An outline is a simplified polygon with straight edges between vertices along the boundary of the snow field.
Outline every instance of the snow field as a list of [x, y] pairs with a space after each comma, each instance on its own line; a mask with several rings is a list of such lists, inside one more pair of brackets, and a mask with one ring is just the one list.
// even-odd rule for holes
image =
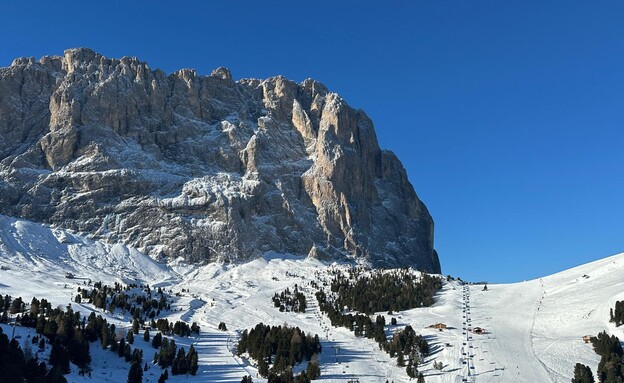
[[[298, 326], [309, 335], [318, 334], [322, 341], [320, 382], [342, 382], [355, 377], [361, 382], [409, 381], [406, 372], [370, 339], [358, 338], [345, 328], [334, 328], [319, 310], [310, 281], [328, 278], [329, 269], [342, 265], [328, 265], [313, 259], [274, 254], [240, 265], [211, 264], [190, 266], [175, 260], [166, 265], [158, 263], [136, 250], [122, 245], [93, 241], [81, 235], [0, 215], [0, 293], [21, 296], [29, 303], [33, 296], [50, 300], [53, 305], [67, 305], [87, 316], [95, 309], [89, 305], [72, 303], [77, 288], [89, 279], [106, 283], [145, 283], [180, 293], [166, 317], [171, 321], [199, 322], [201, 335], [191, 338], [175, 337], [176, 343], [187, 351], [192, 342], [199, 354], [199, 369], [197, 377], [171, 376], [169, 382], [239, 382], [243, 375], [250, 375], [259, 383], [267, 381], [256, 376], [255, 362], [233, 355], [239, 333], [258, 324]], [[603, 329], [624, 339], [624, 332], [609, 322], [609, 309], [618, 300], [624, 300], [624, 253], [540, 279], [511, 284], [489, 285], [485, 292], [482, 285], [464, 285], [458, 281], [445, 282], [433, 306], [384, 315], [389, 329], [388, 334], [409, 324], [429, 342], [432, 353], [419, 368], [428, 383], [437, 382], [569, 382], [576, 362], [587, 364], [595, 371], [599, 358], [582, 339], [582, 335], [595, 335]], [[91, 348], [93, 373], [91, 378], [78, 376], [76, 368], [68, 377], [69, 382], [125, 382], [129, 365], [116, 355], [94, 343]], [[272, 295], [297, 284], [306, 295], [308, 308], [305, 313], [280, 312], [272, 306]], [[142, 348], [150, 368], [145, 374], [144, 382], [155, 382], [162, 371], [151, 363], [155, 351], [150, 344], [145, 344], [140, 333], [133, 344]], [[130, 325], [127, 315], [100, 313], [121, 328]], [[487, 333], [478, 335], [463, 328], [483, 327]], [[436, 323], [444, 323], [449, 327], [442, 331], [427, 327]], [[225, 322], [228, 332], [217, 330], [218, 322]], [[433, 361], [443, 363], [442, 371], [433, 369]], [[17, 328], [22, 337], [27, 337], [30, 330]], [[75, 279], [64, 278], [67, 271], [76, 275]], [[296, 373], [306, 367], [303, 363], [295, 368]], [[397, 319], [397, 326], [389, 325], [392, 317]]]

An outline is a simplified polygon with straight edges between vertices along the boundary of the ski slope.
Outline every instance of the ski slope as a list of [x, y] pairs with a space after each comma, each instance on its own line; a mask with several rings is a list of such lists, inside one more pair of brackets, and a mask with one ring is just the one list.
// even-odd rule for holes
[[[319, 310], [308, 282], [328, 278], [328, 270], [347, 266], [326, 264], [314, 259], [274, 254], [240, 265], [210, 264], [192, 267], [177, 260], [164, 265], [127, 246], [93, 241], [86, 236], [0, 215], [0, 293], [21, 296], [28, 302], [33, 296], [49, 299], [54, 305], [71, 306], [87, 315], [95, 308], [70, 302], [78, 287], [87, 280], [125, 283], [138, 282], [166, 288], [179, 293], [169, 320], [197, 321], [202, 330], [198, 337], [175, 339], [188, 350], [191, 342], [199, 353], [200, 370], [196, 377], [170, 376], [169, 382], [240, 382], [242, 375], [252, 375], [257, 382], [262, 382], [252, 362], [234, 355], [238, 333], [261, 322], [266, 324], [298, 326], [307, 333], [318, 333], [322, 340], [323, 352], [320, 358], [322, 375], [318, 382], [342, 382], [355, 377], [361, 382], [409, 381], [406, 373], [373, 340], [355, 337], [348, 329], [331, 327], [330, 322]], [[456, 280], [446, 281], [433, 306], [384, 315], [388, 324], [393, 316], [399, 324], [389, 327], [389, 333], [408, 324], [428, 339], [432, 352], [420, 369], [428, 382], [569, 382], [576, 362], [587, 364], [595, 371], [599, 358], [582, 339], [582, 335], [594, 335], [605, 330], [624, 339], [623, 331], [608, 322], [610, 309], [616, 300], [624, 300], [624, 253], [539, 279], [511, 284], [490, 284], [485, 291], [482, 285], [466, 285]], [[91, 378], [79, 376], [75, 371], [67, 377], [70, 382], [117, 382], [126, 380], [128, 366], [109, 352], [92, 347], [94, 373]], [[304, 313], [279, 312], [271, 302], [272, 295], [299, 284], [307, 296], [308, 310]], [[144, 349], [144, 358], [151, 366], [143, 381], [156, 382], [161, 370], [150, 363], [154, 350], [138, 336], [135, 344]], [[101, 313], [121, 329], [129, 327], [128, 317]], [[436, 323], [445, 323], [448, 329], [441, 331], [427, 327]], [[226, 322], [228, 332], [216, 330], [220, 321]], [[440, 371], [433, 369], [433, 362], [443, 362], [444, 368]], [[485, 328], [483, 335], [472, 332], [477, 327]], [[76, 275], [74, 279], [64, 278], [67, 271]], [[27, 339], [28, 329], [18, 329]], [[305, 368], [302, 364], [294, 372]]]

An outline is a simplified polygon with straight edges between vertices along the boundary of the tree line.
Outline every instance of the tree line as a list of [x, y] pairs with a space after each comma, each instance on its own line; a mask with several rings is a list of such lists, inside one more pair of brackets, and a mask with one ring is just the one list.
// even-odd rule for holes
[[133, 319], [138, 319], [143, 323], [145, 320], [152, 319], [160, 315], [162, 310], [170, 310], [172, 300], [166, 292], [159, 287], [155, 292], [147, 285], [130, 284], [125, 286], [116, 282], [113, 286], [104, 285], [102, 282], [95, 282], [93, 288], [85, 287], [78, 287], [78, 293], [73, 300], [78, 303], [89, 303], [103, 310], [107, 310], [111, 313], [118, 309], [129, 312]]
[[[237, 353], [240, 357], [244, 352], [257, 361], [258, 373], [272, 382], [278, 383], [305, 382], [316, 378], [321, 375], [318, 359], [315, 355], [323, 351], [318, 335], [308, 335], [297, 327], [279, 326], [270, 326], [260, 323], [250, 330], [244, 329], [237, 346]], [[297, 377], [293, 377], [292, 368], [295, 364], [300, 363], [304, 360], [308, 362], [307, 370]]]
[[[624, 367], [623, 350], [620, 341], [615, 335], [608, 335], [604, 330], [595, 337], [591, 337], [591, 342], [595, 351], [601, 358], [596, 373], [599, 382], [604, 383], [620, 383], [624, 382]], [[577, 362], [574, 369], [574, 377], [571, 383], [594, 383], [594, 378], [590, 367]]]
[[[0, 297], [0, 323], [9, 323], [9, 318], [13, 315], [13, 325], [33, 328], [37, 334], [31, 339], [32, 345], [42, 351], [51, 346], [48, 365], [31, 354], [30, 348], [23, 350], [16, 339], [10, 339], [0, 330], [0, 382], [14, 383], [67, 383], [63, 375], [70, 372], [70, 362], [79, 367], [79, 374], [90, 374], [91, 353], [90, 344], [98, 341], [103, 349], [108, 349], [130, 364], [128, 383], [141, 383], [143, 371], [143, 353], [141, 349], [131, 347], [140, 329], [140, 319], [133, 319], [131, 329], [125, 337], [118, 337], [116, 325], [108, 323], [103, 317], [92, 312], [88, 317], [83, 317], [68, 305], [64, 310], [60, 307], [53, 308], [49, 301], [34, 297], [28, 307], [21, 297], [16, 298], [6, 295]], [[183, 348], [177, 348], [173, 339], [169, 342], [159, 331], [153, 338], [162, 340], [157, 346], [152, 343], [155, 348], [159, 348], [155, 362], [165, 369], [171, 367], [171, 374], [196, 374], [198, 367], [198, 355], [192, 345], [187, 354]], [[190, 326], [182, 321], [170, 322], [166, 319], [151, 320], [153, 327], [160, 329], [165, 333], [188, 336], [192, 333], [199, 333], [199, 327], [195, 322]], [[146, 342], [150, 340], [149, 329], [146, 327], [143, 337]], [[166, 369], [158, 382], [162, 383], [167, 379], [168, 373]], [[121, 287], [115, 286], [114, 291]], [[109, 290], [102, 287], [102, 291]]]
[[165, 318], [158, 318], [160, 319], [150, 321], [150, 326], [157, 329], [164, 334], [169, 335], [176, 335], [184, 337], [188, 337], [194, 334], [198, 335], [200, 331], [200, 327], [195, 321], [190, 326], [185, 322], [181, 321], [171, 322]]
[[338, 304], [330, 302], [327, 296], [323, 290], [319, 290], [316, 295], [320, 310], [326, 314], [334, 327], [343, 327], [347, 328], [357, 336], [361, 336], [375, 340], [378, 344], [380, 349], [382, 349], [392, 357], [397, 357], [397, 366], [406, 367], [406, 371], [409, 377], [424, 380], [421, 372], [418, 372], [418, 366], [430, 352], [429, 346], [425, 338], [415, 332], [411, 326], [407, 326], [402, 330], [394, 333], [391, 340], [388, 341], [385, 330], [386, 322], [384, 315], [377, 315], [374, 322], [369, 315], [358, 313], [343, 313], [340, 309]]
[[44, 361], [39, 362], [36, 358], [27, 356], [16, 339], [9, 340], [7, 334], [4, 334], [3, 330], [0, 326], [0, 382], [7, 383], [22, 383], [25, 381], [29, 383], [44, 383], [48, 381], [56, 383], [67, 383], [59, 367], [54, 367], [50, 370]]
[[614, 322], [616, 326], [617, 327], [618, 327], [624, 323], [624, 301], [616, 301], [615, 303], [615, 307], [610, 309], [610, 322]]
[[152, 343], [153, 347], [160, 350], [155, 353], [153, 361], [164, 369], [171, 367], [171, 375], [183, 375], [187, 374], [196, 375], [198, 368], [198, 355], [192, 344], [190, 347], [188, 353], [186, 353], [183, 347], [178, 349], [174, 339], [163, 337], [161, 333], [157, 333], [153, 338]]
[[306, 301], [305, 294], [298, 290], [298, 285], [295, 284], [294, 288], [292, 291], [288, 288], [280, 293], [275, 293], [272, 299], [275, 307], [279, 308], [280, 312], [294, 312], [301, 313], [305, 312], [306, 308]]
[[364, 273], [353, 267], [347, 274], [337, 270], [330, 284], [331, 291], [337, 294], [335, 302], [340, 308], [345, 307], [349, 310], [356, 311], [367, 314], [378, 312], [406, 310], [419, 307], [429, 306], [434, 303], [434, 296], [442, 287], [441, 278], [423, 273], [419, 275], [408, 269], [386, 271], [382, 270], [375, 270]]

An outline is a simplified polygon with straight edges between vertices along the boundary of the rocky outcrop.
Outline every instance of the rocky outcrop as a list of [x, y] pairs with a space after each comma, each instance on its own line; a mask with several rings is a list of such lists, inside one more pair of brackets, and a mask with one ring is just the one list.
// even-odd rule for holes
[[156, 258], [183, 257], [190, 262], [246, 260], [269, 251], [333, 258], [366, 259], [376, 266], [413, 266], [422, 270], [440, 272], [439, 262], [433, 247], [433, 222], [424, 204], [418, 199], [399, 160], [390, 152], [380, 150], [371, 120], [360, 110], [351, 109], [342, 98], [312, 79], [298, 84], [280, 76], [264, 80], [250, 79], [234, 81], [229, 70], [220, 67], [207, 76], [198, 76], [194, 70], [184, 69], [168, 75], [134, 58], [110, 59], [88, 49], [71, 49], [63, 55], [35, 59], [17, 58], [10, 67], [0, 69], [0, 180], [0, 213], [52, 224], [135, 246]]

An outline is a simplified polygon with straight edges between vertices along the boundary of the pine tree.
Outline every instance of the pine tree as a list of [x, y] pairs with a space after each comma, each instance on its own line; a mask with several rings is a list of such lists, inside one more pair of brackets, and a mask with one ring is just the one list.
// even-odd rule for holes
[[177, 357], [176, 357], [178, 369], [178, 374], [183, 375], [188, 373], [188, 369], [187, 358], [183, 347], [181, 347], [178, 351]]
[[195, 322], [193, 322], [191, 326], [191, 332], [197, 334], [199, 334], [200, 330], [200, 326]]
[[126, 343], [125, 345], [125, 339], [123, 338], [121, 338], [118, 345], [117, 352], [119, 357], [124, 357]]
[[584, 365], [580, 363], [576, 363], [574, 370], [574, 378], [572, 379], [572, 383], [594, 383], [594, 379], [590, 367]]
[[406, 368], [406, 372], [410, 380], [416, 378], [418, 371], [416, 366], [414, 366], [414, 365], [411, 359], [410, 359]]
[[[132, 361], [133, 357], [132, 356], [132, 350], [130, 345], [129, 344], [125, 344], [123, 356], [124, 356], [126, 362], [128, 362]], [[140, 363], [140, 360], [139, 361]]]
[[132, 326], [132, 331], [134, 334], [138, 334], [139, 332], [139, 324], [138, 319], [135, 318], [133, 321]]
[[421, 371], [418, 375], [417, 383], [425, 383], [425, 379], [423, 374]]
[[56, 366], [52, 368], [51, 368], [46, 375], [45, 382], [48, 383], [67, 383], [67, 381], [63, 375], [62, 367]]
[[[176, 355], [176, 351], [177, 345], [176, 347], [175, 339], [170, 339], [168, 343], [168, 347], [166, 347], [166, 363], [167, 365], [171, 365], [175, 359]], [[164, 345], [164, 341], [163, 344], [163, 348], [165, 348]]]
[[161, 347], [162, 343], [162, 335], [159, 331], [152, 339], [152, 346], [157, 349]]
[[398, 353], [397, 354], [397, 366], [402, 367], [406, 366], [405, 365], [404, 356], [403, 357], [403, 352], [399, 349]]
[[47, 321], [44, 316], [45, 315], [39, 315], [37, 318], [35, 326], [35, 331], [39, 334], [43, 334]]
[[143, 373], [143, 369], [141, 368], [141, 364], [135, 361], [134, 360], [131, 364], [130, 369], [128, 374], [128, 378], [127, 383], [142, 383]]
[[307, 375], [306, 371], [302, 371], [300, 374], [295, 377], [294, 382], [295, 383], [310, 383], [311, 381], [309, 377]]
[[43, 331], [43, 334], [52, 340], [54, 340], [56, 336], [58, 330], [58, 326], [55, 320], [49, 320], [48, 322], [47, 320], [45, 327]]
[[24, 311], [25, 305], [21, 297], [20, 297], [13, 299], [10, 310], [10, 314], [14, 314], [19, 313]]
[[169, 361], [168, 351], [169, 349], [169, 339], [165, 337], [166, 338], [163, 338], [162, 342], [158, 356], [158, 365], [164, 368], [168, 367], [172, 364]]
[[315, 353], [312, 357], [308, 364], [306, 371], [306, 375], [307, 375], [309, 379], [314, 380], [320, 377], [320, 373], [321, 373], [318, 359], [318, 355]]
[[77, 331], [73, 339], [68, 342], [68, 350], [70, 361], [82, 368], [86, 368], [91, 361], [90, 351], [89, 344], [88, 340], [82, 331]]
[[[41, 381], [47, 372], [44, 363], [44, 370], [40, 369], [40, 366], [36, 358], [30, 358], [27, 362], [25, 366], [23, 376], [26, 382], [34, 382]], [[0, 375], [1, 377], [1, 372]]]
[[30, 312], [30, 313], [35, 315], [39, 313], [40, 301], [35, 297], [33, 297], [31, 301]]
[[[143, 359], [143, 350], [142, 350], [139, 348], [134, 348], [136, 349], [132, 350], [132, 355], [131, 359], [132, 361], [136, 361], [140, 363], [142, 363]], [[146, 362], [146, 366], [147, 368], [147, 364]]]
[[20, 383], [23, 381], [22, 374], [24, 367], [24, 355], [20, 347], [18, 342], [14, 339], [9, 342], [7, 336], [2, 333], [2, 329], [0, 327], [0, 382]]
[[133, 344], [134, 340], [134, 333], [133, 331], [129, 331], [126, 337], [126, 340], [128, 344]]
[[187, 356], [189, 361], [188, 363], [189, 365], [189, 373], [193, 375], [196, 375], [198, 368], [198, 355], [196, 351], [193, 346], [194, 345], [191, 345]]
[[268, 365], [265, 359], [263, 358], [259, 358], [257, 363], [258, 371], [259, 375], [266, 378], [268, 376], [269, 370]]
[[143, 338], [145, 342], [149, 342], [150, 338], [150, 334], [148, 329], [147, 329], [144, 331]]
[[171, 366], [171, 374], [174, 375], [174, 376], [179, 374], [179, 369], [178, 364], [179, 362], [177, 358], [175, 358]]
[[53, 345], [50, 355], [50, 364], [54, 367], [59, 367], [62, 373], [66, 374], [70, 372], [69, 359], [67, 348], [63, 346], [60, 342], [56, 341]]

